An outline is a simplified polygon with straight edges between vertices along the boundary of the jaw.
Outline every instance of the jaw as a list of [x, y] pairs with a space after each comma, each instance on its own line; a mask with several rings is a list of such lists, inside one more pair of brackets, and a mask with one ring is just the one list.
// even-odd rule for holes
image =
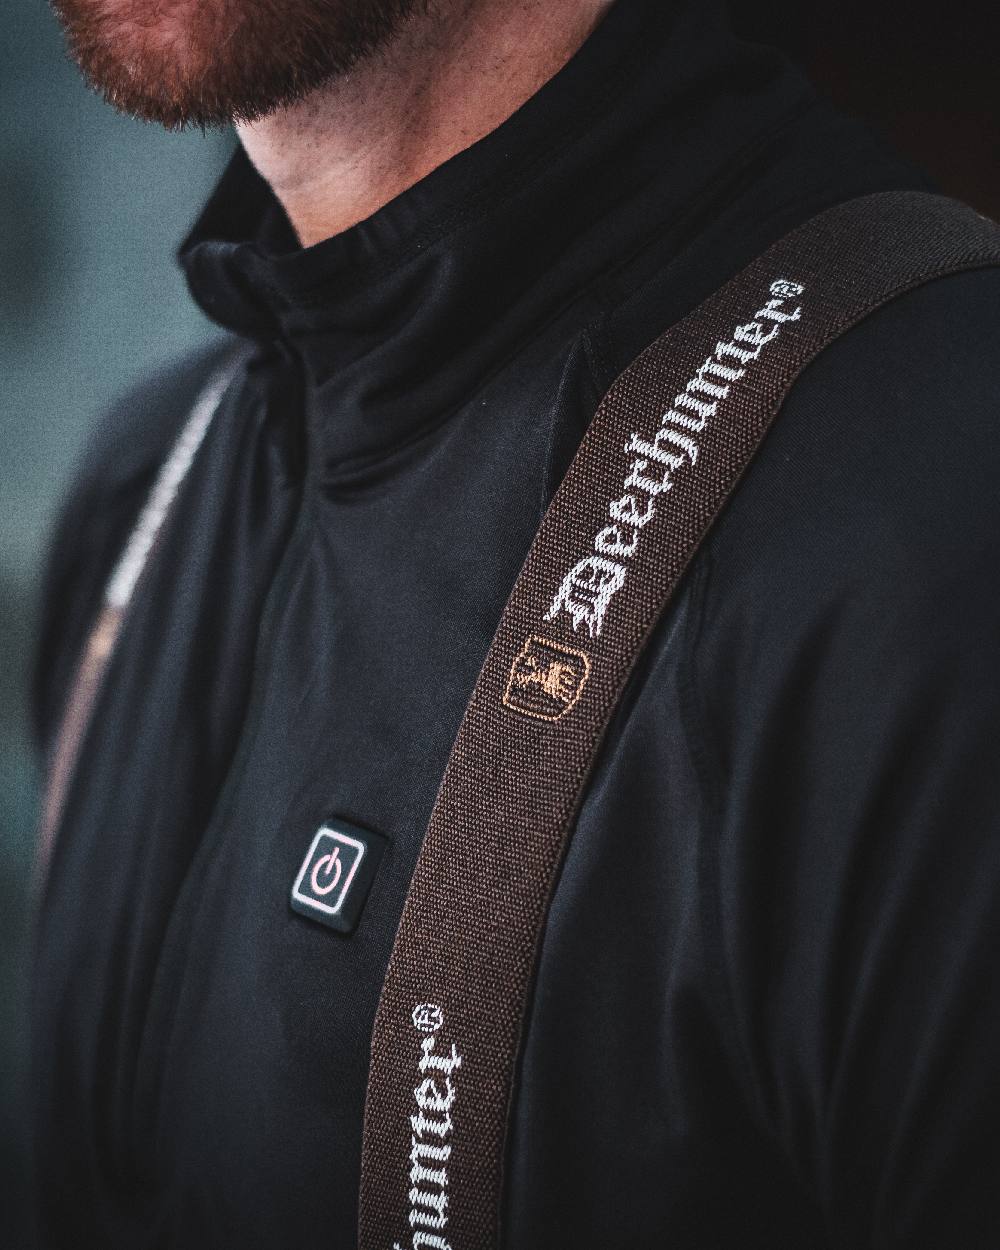
[[419, 0], [108, 0], [52, 0], [72, 54], [92, 87], [123, 112], [176, 129], [188, 125], [207, 127], [257, 119], [299, 99], [352, 66], [387, 40]]

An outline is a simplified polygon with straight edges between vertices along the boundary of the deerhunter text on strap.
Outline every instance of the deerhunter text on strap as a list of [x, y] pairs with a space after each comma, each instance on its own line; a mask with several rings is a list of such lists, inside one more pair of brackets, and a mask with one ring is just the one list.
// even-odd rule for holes
[[[891, 192], [843, 203], [796, 229], [650, 346], [622, 373], [604, 398], [542, 523], [506, 606], [453, 747], [403, 910], [373, 1030], [364, 1130], [359, 1218], [359, 1250], [488, 1250], [501, 1245], [505, 1151], [520, 1048], [541, 937], [557, 875], [605, 731], [638, 657], [696, 551], [750, 462], [799, 372], [838, 336], [895, 296], [945, 274], [1000, 264], [1000, 228], [959, 203], [924, 193]], [[229, 380], [241, 364], [236, 359], [212, 377], [183, 428], [112, 577], [68, 698], [51, 765], [38, 846], [39, 886], [67, 803], [81, 746], [129, 606], [142, 592], [144, 567], [183, 498], [180, 489]], [[330, 861], [333, 851], [316, 841], [315, 855]], [[297, 901], [316, 910], [308, 891]]]
[[639, 654], [702, 540], [750, 462], [799, 372], [827, 345], [886, 301], [939, 275], [1000, 263], [1000, 229], [957, 202], [921, 193], [882, 193], [832, 208], [791, 233], [655, 342], [618, 378], [604, 399], [543, 521], [512, 592], [454, 744], [405, 904], [374, 1027], [364, 1129], [359, 1250], [488, 1250], [501, 1244], [505, 1145], [523, 1027], [541, 935], [556, 877], [601, 740]]

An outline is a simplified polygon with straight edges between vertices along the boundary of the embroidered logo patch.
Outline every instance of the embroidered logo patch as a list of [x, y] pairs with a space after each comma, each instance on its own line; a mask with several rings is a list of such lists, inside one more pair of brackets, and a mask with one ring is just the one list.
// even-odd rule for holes
[[316, 833], [292, 887], [290, 901], [293, 910], [341, 932], [351, 932], [356, 926], [385, 845], [385, 839], [380, 835], [332, 819], [324, 824]]
[[513, 662], [503, 701], [507, 707], [531, 717], [552, 721], [558, 720], [573, 708], [579, 699], [590, 673], [590, 659], [585, 652], [539, 636], [531, 636]]

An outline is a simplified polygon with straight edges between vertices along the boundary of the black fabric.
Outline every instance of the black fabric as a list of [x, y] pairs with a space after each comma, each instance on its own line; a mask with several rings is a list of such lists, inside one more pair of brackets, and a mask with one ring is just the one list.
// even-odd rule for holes
[[359, 1250], [378, 1250], [411, 1224], [414, 1245], [425, 1245], [428, 1226], [449, 1244], [497, 1247], [510, 1109], [523, 1027], [552, 893], [604, 735], [643, 649], [802, 371], [842, 334], [903, 293], [948, 274], [1000, 266], [1000, 227], [954, 199], [922, 193], [900, 192], [860, 197], [826, 210], [786, 236], [642, 352], [606, 393], [543, 520], [508, 600], [457, 735], [415, 867], [383, 985], [374, 1027], [365, 1111], [359, 1210]]
[[[217, 320], [257, 342], [256, 354], [219, 412], [123, 634], [73, 790], [42, 911], [34, 1012], [37, 1206], [47, 1247], [353, 1246], [368, 1043], [382, 975], [422, 834], [463, 708], [540, 515], [606, 385], [641, 349], [784, 231], [830, 202], [921, 180], [823, 105], [775, 54], [734, 42], [703, 5], [621, 0], [574, 61], [503, 127], [347, 234], [299, 253], [277, 206], [238, 157], [183, 254], [195, 295]], [[546, 932], [514, 1114], [505, 1223], [510, 1247], [990, 1246], [996, 1240], [1000, 1014], [991, 986], [1000, 881], [993, 760], [999, 734], [995, 367], [1000, 341], [1000, 279], [988, 273], [945, 279], [897, 301], [846, 336], [807, 371], [657, 634], [616, 718], [569, 849]], [[38, 699], [44, 741], [52, 741], [59, 702], [100, 586], [182, 411], [174, 399], [206, 373], [198, 362], [120, 409], [79, 477], [55, 549]], [[287, 893], [317, 828], [332, 813], [390, 839], [357, 931], [346, 938], [291, 912]]]

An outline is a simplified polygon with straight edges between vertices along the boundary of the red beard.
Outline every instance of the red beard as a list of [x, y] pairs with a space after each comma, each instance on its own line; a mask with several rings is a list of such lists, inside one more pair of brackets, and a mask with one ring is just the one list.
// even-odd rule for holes
[[173, 129], [190, 125], [205, 127], [252, 121], [302, 98], [310, 91], [343, 73], [383, 45], [422, 0], [52, 0], [73, 56], [91, 85], [119, 110]]

